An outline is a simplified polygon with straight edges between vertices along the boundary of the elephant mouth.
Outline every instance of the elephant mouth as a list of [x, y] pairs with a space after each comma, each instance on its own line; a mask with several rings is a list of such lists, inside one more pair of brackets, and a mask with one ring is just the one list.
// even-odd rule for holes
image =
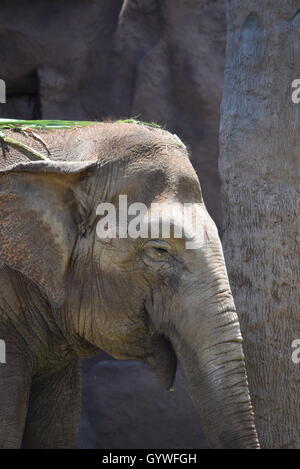
[[158, 378], [162, 386], [169, 391], [173, 391], [177, 368], [177, 357], [175, 353], [174, 349], [171, 343], [165, 336], [161, 335], [153, 335], [151, 338], [151, 352], [144, 360], [153, 370]]
[[146, 351], [143, 361], [150, 366], [156, 375], [159, 381], [164, 388], [169, 391], [173, 391], [176, 376], [177, 366], [177, 356], [170, 340], [162, 333], [158, 331], [148, 311], [149, 304], [146, 301], [143, 306], [142, 315], [147, 328], [147, 334], [148, 338], [147, 342]]

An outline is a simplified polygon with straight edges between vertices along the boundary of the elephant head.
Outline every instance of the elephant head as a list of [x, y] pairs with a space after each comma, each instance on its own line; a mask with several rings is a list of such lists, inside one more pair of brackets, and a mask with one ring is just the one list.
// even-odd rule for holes
[[[172, 388], [178, 360], [182, 369], [190, 395], [201, 417], [211, 447], [256, 448], [258, 444], [247, 381], [240, 328], [228, 280], [221, 246], [216, 228], [205, 208], [198, 179], [189, 160], [186, 149], [175, 137], [164, 131], [134, 124], [99, 124], [92, 127], [86, 137], [81, 132], [81, 139], [86, 141], [81, 150], [85, 161], [56, 161], [19, 163], [0, 172], [1, 191], [0, 196], [1, 219], [0, 224], [0, 260], [30, 279], [46, 297], [57, 325], [79, 356], [85, 356], [99, 348], [119, 359], [142, 359], [152, 367], [165, 387]], [[109, 203], [118, 208], [120, 195], [126, 195], [128, 204], [142, 203], [149, 209], [152, 203], [166, 207], [188, 203], [201, 211], [201, 243], [193, 249], [187, 249], [187, 241], [184, 237], [175, 237], [173, 229], [170, 237], [155, 236], [137, 237], [119, 236], [102, 238], [97, 235], [97, 225], [102, 219], [97, 206]], [[74, 142], [67, 151], [76, 153], [76, 146]]]

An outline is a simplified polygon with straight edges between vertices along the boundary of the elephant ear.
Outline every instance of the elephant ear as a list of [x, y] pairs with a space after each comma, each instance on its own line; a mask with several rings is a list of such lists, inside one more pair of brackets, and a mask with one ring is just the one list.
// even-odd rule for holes
[[45, 292], [52, 304], [58, 305], [63, 301], [65, 275], [78, 234], [78, 227], [81, 208], [73, 189], [78, 181], [98, 164], [94, 162], [39, 162], [19, 163], [0, 171], [0, 264], [5, 264], [11, 268], [20, 272], [36, 284]]

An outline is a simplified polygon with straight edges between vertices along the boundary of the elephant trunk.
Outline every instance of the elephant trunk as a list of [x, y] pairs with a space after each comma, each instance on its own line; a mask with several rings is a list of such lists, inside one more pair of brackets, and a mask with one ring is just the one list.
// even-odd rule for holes
[[208, 442], [212, 448], [259, 448], [258, 440], [254, 422], [254, 417], [249, 392], [242, 346], [242, 340], [237, 316], [234, 310], [228, 307], [222, 311], [215, 306], [211, 310], [206, 309], [206, 325], [203, 327], [203, 315], [198, 315], [201, 320], [198, 325], [193, 320], [193, 332], [192, 337], [188, 316], [186, 316], [186, 334], [182, 322], [180, 326], [180, 334], [175, 331], [170, 339], [175, 351], [188, 387], [189, 393], [200, 416]]

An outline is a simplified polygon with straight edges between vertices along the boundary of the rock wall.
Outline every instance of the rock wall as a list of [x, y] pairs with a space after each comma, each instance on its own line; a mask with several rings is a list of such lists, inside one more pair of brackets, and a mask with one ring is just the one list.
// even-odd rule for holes
[[[0, 105], [0, 117], [102, 120], [135, 117], [141, 120], [157, 122], [180, 137], [189, 147], [192, 160], [200, 179], [207, 207], [217, 223], [221, 227], [220, 191], [217, 167], [219, 111], [223, 78], [225, 47], [225, 23], [224, 0], [46, 0], [34, 3], [29, 0], [2, 0], [0, 20], [0, 78], [7, 82], [7, 103]], [[144, 366], [139, 364], [108, 362], [100, 363], [93, 362], [84, 366], [83, 420], [80, 447], [131, 447], [195, 447], [204, 444], [195, 429], [200, 426], [198, 420], [192, 411], [181, 380], [174, 398], [165, 394]], [[142, 422], [141, 412], [145, 412], [148, 430], [142, 432], [139, 426]], [[114, 407], [110, 400], [111, 394], [121, 406]], [[143, 393], [148, 404], [145, 408], [142, 400]]]

